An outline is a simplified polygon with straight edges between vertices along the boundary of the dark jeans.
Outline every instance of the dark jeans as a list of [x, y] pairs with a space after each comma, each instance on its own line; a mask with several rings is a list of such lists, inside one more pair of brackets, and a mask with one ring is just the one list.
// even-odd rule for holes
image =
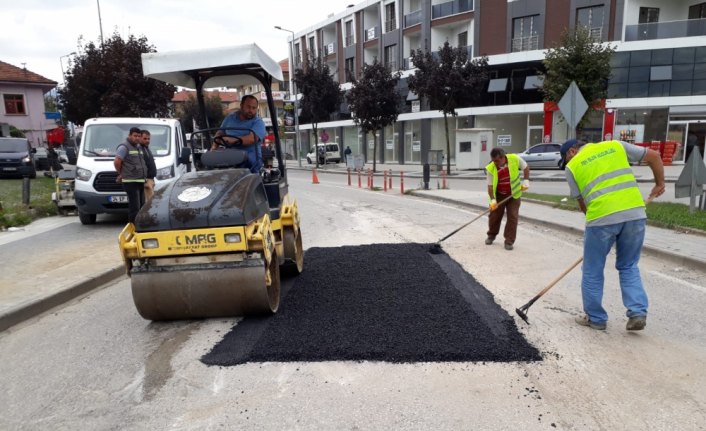
[[128, 220], [130, 223], [134, 223], [137, 215], [144, 202], [145, 197], [144, 194], [144, 182], [123, 182], [122, 184], [128, 198]]
[[[489, 228], [487, 234], [488, 237], [494, 239], [499, 233], [502, 220], [505, 213], [507, 213], [507, 216], [504, 233], [505, 244], [513, 245], [516, 239], [518, 221], [519, 219], [519, 211], [521, 200], [512, 198], [504, 204], [499, 205], [497, 209], [489, 213]], [[509, 196], [508, 195], [496, 194], [496, 199], [498, 203]]]

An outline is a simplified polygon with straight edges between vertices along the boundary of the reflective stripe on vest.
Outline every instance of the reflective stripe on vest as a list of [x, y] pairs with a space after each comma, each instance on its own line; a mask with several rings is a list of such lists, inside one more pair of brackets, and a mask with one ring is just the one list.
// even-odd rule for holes
[[595, 144], [587, 144], [574, 156], [567, 166], [573, 175], [587, 208], [586, 220], [591, 221], [621, 211], [644, 206], [643, 200], [635, 178], [629, 164], [625, 150], [619, 141], [608, 141]]
[[[510, 178], [511, 188], [512, 195], [514, 199], [518, 199], [522, 196], [521, 183], [519, 172], [519, 156], [512, 154], [507, 154], [508, 170]], [[486, 166], [486, 171], [490, 173], [493, 177], [493, 193], [496, 193], [498, 181], [498, 169], [492, 161]]]

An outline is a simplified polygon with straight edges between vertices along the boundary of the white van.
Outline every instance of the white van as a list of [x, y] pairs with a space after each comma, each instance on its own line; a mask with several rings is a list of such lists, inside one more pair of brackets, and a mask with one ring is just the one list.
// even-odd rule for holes
[[[315, 163], [317, 155], [319, 155], [319, 164], [330, 163], [341, 163], [341, 154], [339, 144], [335, 142], [326, 144], [322, 143], [318, 143], [319, 152], [318, 152], [312, 147], [307, 154], [306, 157], [308, 164]], [[321, 157], [325, 150], [325, 160]]]
[[151, 139], [149, 147], [154, 157], [157, 173], [155, 180], [155, 189], [174, 180], [187, 172], [191, 171], [191, 149], [185, 147], [183, 130], [179, 121], [175, 119], [135, 118], [96, 118], [85, 121], [76, 167], [75, 198], [81, 224], [95, 224], [97, 213], [128, 214], [127, 196], [121, 184], [116, 182], [117, 174], [114, 167], [115, 153], [118, 145], [126, 141], [130, 128], [135, 127], [150, 131]]

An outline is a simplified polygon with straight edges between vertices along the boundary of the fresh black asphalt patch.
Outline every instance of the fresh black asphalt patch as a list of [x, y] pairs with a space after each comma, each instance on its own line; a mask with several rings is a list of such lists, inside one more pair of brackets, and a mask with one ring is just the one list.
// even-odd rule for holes
[[313, 248], [306, 251], [304, 271], [293, 282], [285, 282], [279, 311], [273, 316], [244, 318], [201, 360], [208, 365], [230, 366], [251, 362], [323, 361], [380, 361], [396, 363], [457, 361], [469, 362], [490, 361], [501, 362], [541, 360], [541, 355], [518, 331], [513, 318], [494, 302], [493, 296], [457, 263], [446, 254], [428, 254], [430, 244], [408, 244], [379, 244], [330, 248]]

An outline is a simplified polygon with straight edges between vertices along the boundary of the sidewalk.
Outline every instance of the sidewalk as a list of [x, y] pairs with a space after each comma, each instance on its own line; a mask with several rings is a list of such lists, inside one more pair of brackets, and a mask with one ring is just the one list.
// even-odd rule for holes
[[[80, 235], [66, 243], [51, 244], [51, 230], [61, 227], [76, 229], [73, 217], [53, 217], [39, 220], [21, 229], [0, 233], [0, 258], [4, 269], [0, 274], [0, 331], [40, 314], [82, 295], [104, 284], [124, 276], [125, 272], [117, 243], [117, 232], [108, 234], [85, 238]], [[646, 253], [667, 259], [678, 266], [689, 266], [702, 269], [706, 268], [706, 235], [689, 234], [648, 226], [644, 248]], [[544, 225], [581, 235], [584, 228], [584, 218], [582, 213], [556, 209], [546, 205], [524, 200], [519, 221]], [[487, 195], [483, 192], [447, 189], [415, 190], [410, 193], [418, 197], [438, 200], [480, 211], [487, 209]], [[347, 173], [343, 165], [336, 167], [330, 165], [320, 170], [321, 174], [335, 173], [343, 175]], [[405, 176], [416, 178], [421, 176], [421, 165], [405, 171]], [[400, 172], [400, 165], [378, 165], [377, 170], [391, 169], [395, 175]], [[546, 173], [552, 178], [564, 174], [558, 171]], [[414, 188], [416, 181], [412, 181], [409, 188]], [[669, 175], [678, 176], [673, 170]], [[648, 176], [650, 172], [639, 173]]]

